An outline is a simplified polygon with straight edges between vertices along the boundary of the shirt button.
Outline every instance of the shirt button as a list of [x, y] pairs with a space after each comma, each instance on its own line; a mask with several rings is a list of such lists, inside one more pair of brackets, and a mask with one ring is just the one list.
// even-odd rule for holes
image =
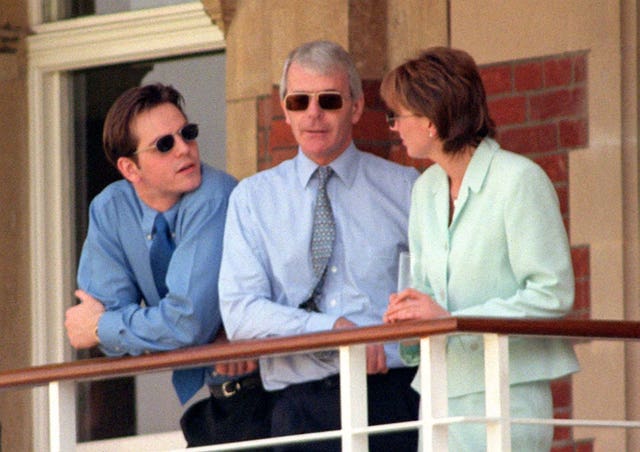
[[335, 266], [331, 266], [330, 270], [331, 270], [332, 273], [336, 273], [337, 271], [337, 267]]
[[476, 351], [479, 349], [479, 344], [477, 342], [473, 342], [470, 346], [470, 349], [475, 352]]
[[332, 299], [329, 303], [330, 307], [335, 307], [337, 305], [337, 301], [334, 299]]

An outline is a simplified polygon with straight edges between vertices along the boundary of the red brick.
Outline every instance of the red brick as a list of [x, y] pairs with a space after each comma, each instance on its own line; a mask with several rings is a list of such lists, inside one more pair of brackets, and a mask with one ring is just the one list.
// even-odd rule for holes
[[488, 102], [490, 113], [497, 126], [501, 126], [513, 124], [522, 124], [526, 119], [526, 99], [522, 95], [517, 97], [512, 97], [490, 100]]
[[389, 160], [390, 153], [389, 144], [387, 143], [380, 144], [376, 143], [372, 143], [367, 141], [361, 141], [354, 137], [354, 142], [357, 148], [363, 151], [376, 155], [385, 159]]
[[544, 77], [544, 85], [547, 87], [568, 86], [572, 81], [572, 59], [566, 57], [564, 58], [552, 59], [545, 61], [543, 65]]
[[585, 440], [581, 440], [576, 443], [574, 452], [592, 452], [594, 451], [594, 447], [593, 440], [587, 440], [589, 439]]
[[516, 91], [522, 91], [539, 89], [543, 86], [542, 65], [540, 62], [532, 62], [517, 65], [514, 70], [514, 82]]
[[296, 156], [297, 152], [297, 148], [293, 148], [289, 147], [290, 148], [282, 148], [273, 150], [271, 154], [272, 157], [271, 162], [271, 167], [276, 166], [282, 162], [286, 160], [290, 159]]
[[573, 64], [573, 80], [578, 83], [587, 81], [587, 54], [582, 54], [574, 57]]
[[365, 104], [367, 109], [381, 110], [385, 110], [386, 106], [382, 100], [379, 93], [381, 81], [379, 80], [363, 80], [362, 83], [364, 96], [365, 100]]
[[530, 110], [531, 120], [544, 120], [556, 118], [583, 116], [586, 110], [586, 99], [585, 90], [580, 88], [548, 92], [530, 97]]
[[557, 153], [559, 154], [547, 155], [536, 158], [535, 160], [545, 171], [553, 183], [559, 182], [568, 183], [568, 161], [566, 153]]
[[590, 276], [590, 267], [589, 256], [590, 258], [589, 246], [580, 246], [572, 247], [571, 252], [574, 274], [576, 279], [587, 278]]
[[265, 96], [257, 99], [257, 110], [258, 130], [263, 129], [268, 129], [270, 126], [272, 118], [271, 100], [271, 96]]
[[571, 440], [572, 438], [572, 429], [569, 427], [560, 426], [556, 426], [555, 428], [554, 426], [553, 440], [556, 441], [565, 443], [567, 440]]
[[563, 217], [568, 216], [569, 212], [569, 208], [568, 187], [566, 184], [561, 186], [555, 186], [557, 196], [558, 196], [560, 211]]
[[500, 65], [498, 66], [494, 66], [484, 67], [479, 69], [487, 95], [499, 94], [504, 93], [508, 93], [512, 91], [512, 84], [511, 65]]
[[560, 446], [553, 446], [550, 452], [574, 452], [574, 448], [573, 445], [564, 445]]
[[354, 138], [359, 138], [367, 140], [376, 140], [378, 141], [385, 140], [389, 141], [391, 132], [386, 121], [384, 110], [368, 110], [364, 112], [359, 121], [353, 128], [353, 134]]
[[281, 105], [279, 94], [279, 87], [274, 85], [272, 89], [271, 98], [271, 105], [273, 118], [284, 118], [284, 112]]
[[411, 166], [421, 171], [422, 171], [434, 163], [428, 159], [414, 159], [409, 157], [404, 146], [398, 143], [391, 145], [389, 156], [389, 160], [407, 166]]
[[555, 408], [564, 407], [571, 407], [572, 403], [572, 396], [571, 392], [572, 384], [570, 377], [554, 380], [551, 384], [551, 388], [553, 401], [553, 405]]
[[[573, 436], [571, 427], [559, 426], [555, 426], [553, 434], [553, 441], [558, 445], [571, 443]], [[571, 416], [570, 410], [566, 409], [557, 410], [557, 408], [554, 412], [554, 419], [569, 419]]]
[[557, 126], [554, 124], [542, 124], [542, 125], [518, 127], [499, 132], [499, 140], [503, 148], [523, 155], [535, 153], [555, 151], [558, 150]]
[[586, 119], [579, 119], [575, 120], [568, 120], [560, 121], [559, 128], [560, 142], [560, 146], [564, 148], [575, 148], [586, 147], [588, 144], [588, 127]]
[[260, 130], [259, 128], [258, 132], [258, 155], [260, 159], [268, 155], [270, 150], [269, 151], [268, 135], [267, 130]]
[[584, 279], [580, 280], [576, 280], [575, 285], [575, 294], [573, 310], [579, 313], [586, 312], [590, 312], [590, 283], [589, 279]]
[[576, 310], [569, 312], [565, 317], [566, 319], [573, 320], [590, 320], [591, 318], [589, 311], [584, 310], [580, 311], [574, 311]]
[[258, 171], [262, 171], [262, 170], [270, 168], [272, 166], [271, 163], [272, 160], [270, 155], [269, 155], [263, 158], [259, 157], [258, 160], [257, 164], [258, 163], [257, 167]]
[[284, 119], [276, 120], [272, 122], [270, 137], [270, 143], [269, 147], [272, 149], [290, 146], [297, 146], [297, 144], [289, 126]]

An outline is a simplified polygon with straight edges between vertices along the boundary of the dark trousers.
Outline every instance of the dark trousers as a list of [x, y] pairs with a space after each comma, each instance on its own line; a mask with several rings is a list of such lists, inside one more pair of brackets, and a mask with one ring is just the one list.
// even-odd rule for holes
[[[271, 424], [271, 437], [340, 429], [340, 391], [338, 375], [320, 380], [294, 385], [273, 393], [273, 408]], [[370, 425], [416, 420], [418, 416], [419, 395], [409, 386], [417, 368], [392, 369], [386, 374], [369, 375], [367, 379], [368, 391], [368, 416]], [[416, 452], [418, 437], [417, 430], [408, 430], [394, 433], [370, 435], [369, 440], [369, 450], [376, 452]], [[296, 451], [311, 452], [341, 451], [340, 440], [331, 440], [288, 446], [279, 446], [274, 449], [279, 452], [292, 452]]]
[[[244, 390], [229, 398], [216, 398], [211, 396], [192, 405], [185, 413], [181, 419], [181, 426], [189, 447], [193, 447], [269, 437], [271, 405], [270, 394], [261, 387]], [[251, 450], [257, 452], [269, 451], [268, 447]]]

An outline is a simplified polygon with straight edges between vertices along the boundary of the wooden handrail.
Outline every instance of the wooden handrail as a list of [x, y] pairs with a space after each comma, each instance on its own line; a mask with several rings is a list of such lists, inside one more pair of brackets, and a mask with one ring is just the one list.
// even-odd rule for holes
[[435, 320], [406, 322], [393, 324], [337, 330], [295, 336], [231, 342], [226, 344], [212, 344], [166, 352], [161, 352], [132, 357], [110, 358], [96, 358], [10, 370], [0, 372], [0, 389], [45, 385], [51, 382], [69, 380], [81, 381], [138, 374], [184, 367], [193, 367], [206, 364], [252, 358], [269, 355], [288, 354], [361, 343], [390, 342], [445, 333], [496, 333], [510, 335], [532, 335], [573, 337], [603, 339], [640, 339], [640, 322], [599, 320], [553, 320], [449, 317]]

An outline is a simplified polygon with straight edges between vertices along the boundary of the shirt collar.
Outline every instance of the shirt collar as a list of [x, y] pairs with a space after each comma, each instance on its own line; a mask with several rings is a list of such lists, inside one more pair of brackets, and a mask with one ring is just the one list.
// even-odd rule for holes
[[463, 186], [467, 185], [471, 191], [476, 193], [480, 191], [488, 173], [490, 164], [499, 147], [496, 141], [490, 138], [484, 138], [476, 149], [467, 169], [463, 182]]
[[[332, 168], [334, 175], [338, 177], [346, 186], [352, 186], [356, 176], [356, 170], [360, 155], [352, 141], [342, 154], [328, 165]], [[300, 148], [296, 157], [296, 170], [300, 183], [303, 187], [307, 187], [309, 182], [319, 165], [307, 157]]]
[[[156, 216], [160, 212], [148, 206], [138, 197], [138, 200], [141, 206], [142, 212], [142, 229], [145, 235], [151, 236], [153, 232], [153, 226]], [[175, 232], [175, 225], [178, 209], [180, 203], [179, 201], [168, 210], [163, 213], [172, 232]]]
[[[467, 189], [476, 193], [480, 191], [488, 173], [491, 162], [499, 147], [498, 143], [494, 140], [490, 138], [484, 138], [475, 150], [467, 168], [461, 185], [459, 199], [466, 197]], [[438, 166], [440, 174], [440, 183], [433, 185], [432, 190], [434, 194], [442, 190], [448, 190], [449, 186], [448, 178], [446, 173], [442, 167]]]

